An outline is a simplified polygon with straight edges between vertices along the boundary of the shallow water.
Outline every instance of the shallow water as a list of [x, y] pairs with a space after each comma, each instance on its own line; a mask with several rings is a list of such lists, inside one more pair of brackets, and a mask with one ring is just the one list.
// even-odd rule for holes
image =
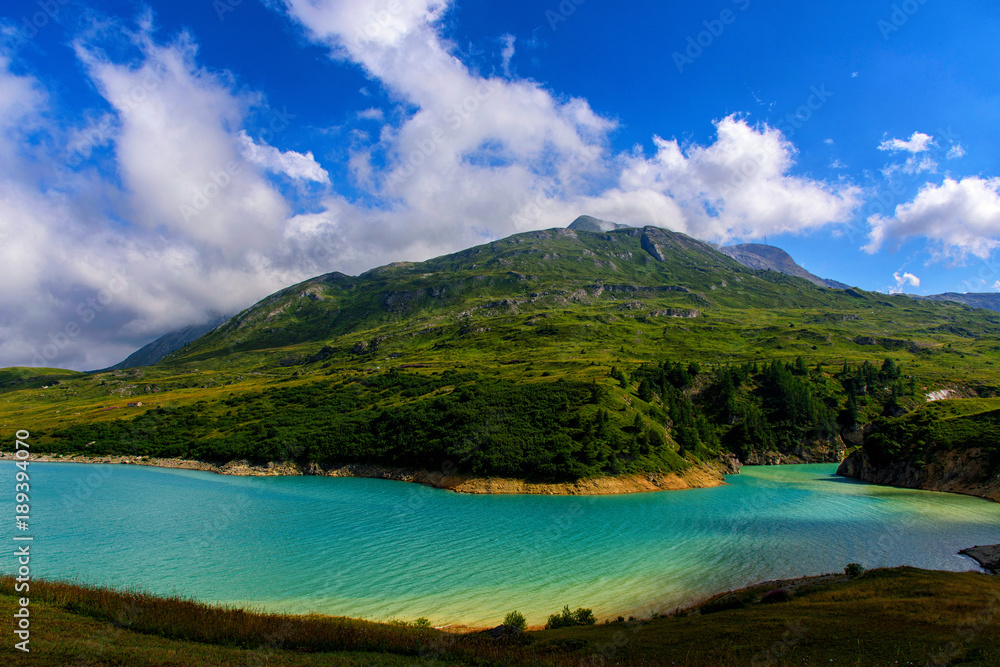
[[[599, 618], [669, 609], [718, 592], [764, 580], [840, 571], [850, 561], [870, 567], [905, 565], [958, 571], [979, 569], [973, 561], [956, 554], [963, 547], [1000, 542], [1000, 504], [964, 496], [874, 486], [835, 476], [836, 464], [745, 468], [725, 486], [711, 489], [600, 497], [463, 495], [410, 484], [379, 480], [315, 477], [239, 477], [148, 467], [47, 463], [31, 465], [32, 575], [114, 586], [137, 586], [152, 592], [294, 613], [314, 612], [376, 619], [428, 617], [433, 623], [497, 624], [509, 610], [519, 609], [533, 625], [565, 605], [592, 607]], [[0, 484], [13, 510], [14, 463], [0, 462]], [[13, 573], [15, 558], [0, 558], [0, 573]], [[12, 517], [1, 537], [9, 545], [15, 532]]]

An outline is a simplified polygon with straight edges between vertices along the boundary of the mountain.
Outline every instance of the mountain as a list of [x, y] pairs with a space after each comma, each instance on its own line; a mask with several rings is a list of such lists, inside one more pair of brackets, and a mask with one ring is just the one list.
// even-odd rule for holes
[[594, 233], [598, 233], [630, 228], [630, 226], [622, 224], [606, 221], [587, 215], [582, 215], [569, 225], [569, 229], [576, 231], [581, 231]]
[[938, 301], [947, 301], [961, 303], [974, 308], [978, 308], [996, 311], [1000, 311], [1000, 293], [945, 293], [943, 294], [928, 296], [913, 296], [913, 298], [918, 299]]
[[72, 377], [39, 392], [18, 384], [0, 387], [8, 420], [31, 420], [33, 444], [40, 452], [195, 459], [222, 467], [241, 460], [311, 473], [392, 469], [416, 470], [451, 478], [457, 474], [560, 482], [629, 474], [656, 486], [672, 474], [730, 465], [733, 456], [751, 463], [839, 460], [868, 422], [922, 405], [924, 394], [960, 383], [966, 396], [999, 390], [995, 363], [1000, 345], [1000, 315], [952, 303], [818, 286], [806, 279], [748, 267], [696, 238], [654, 227], [626, 228], [595, 232], [564, 228], [524, 233], [422, 262], [398, 262], [354, 276], [331, 272], [276, 292], [151, 366]]
[[[773, 271], [787, 275], [803, 278], [818, 286], [845, 290], [851, 286], [836, 281], [820, 278], [798, 265], [790, 255], [782, 249], [767, 245], [749, 243], [731, 246], [721, 246], [710, 244], [713, 248], [733, 259], [740, 264], [752, 269]], [[586, 215], [581, 215], [567, 229], [595, 233], [605, 232], [631, 228], [630, 226], [603, 220]]]
[[796, 263], [788, 253], [781, 249], [773, 246], [752, 243], [730, 246], [718, 246], [718, 250], [745, 266], [753, 269], [774, 271], [788, 275], [803, 278], [820, 287], [829, 287], [839, 289], [846, 289], [850, 286], [838, 282], [821, 278], [811, 273]]
[[200, 338], [228, 320], [230, 316], [214, 314], [208, 322], [197, 325], [192, 325], [164, 335], [139, 349], [124, 360], [104, 370], [118, 370], [137, 367], [152, 366], [171, 353]]

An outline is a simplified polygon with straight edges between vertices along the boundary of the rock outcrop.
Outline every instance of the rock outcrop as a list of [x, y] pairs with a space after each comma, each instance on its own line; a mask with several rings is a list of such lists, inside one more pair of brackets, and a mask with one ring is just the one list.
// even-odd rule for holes
[[870, 483], [907, 488], [956, 493], [981, 497], [1000, 502], [1000, 477], [992, 472], [989, 454], [980, 448], [936, 451], [928, 461], [920, 462], [905, 460], [875, 463], [863, 447], [856, 450], [846, 458], [838, 470], [838, 475], [856, 478]]
[[975, 560], [985, 569], [995, 574], [1000, 574], [1000, 545], [991, 545], [989, 546], [978, 546], [966, 549], [959, 552], [961, 555], [965, 555]]

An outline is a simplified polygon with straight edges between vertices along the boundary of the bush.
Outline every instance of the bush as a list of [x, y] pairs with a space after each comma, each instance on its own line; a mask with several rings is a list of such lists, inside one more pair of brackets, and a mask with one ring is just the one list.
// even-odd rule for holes
[[861, 565], [857, 563], [849, 563], [844, 569], [845, 574], [852, 577], [856, 577], [860, 576], [865, 573], [865, 568]]
[[545, 627], [547, 629], [552, 629], [582, 625], [594, 625], [596, 620], [591, 609], [578, 608], [576, 611], [571, 612], [567, 604], [563, 609], [561, 613], [550, 615]]
[[591, 609], [578, 608], [573, 614], [577, 625], [595, 625], [596, 620]]
[[791, 594], [786, 589], [775, 589], [777, 590], [772, 590], [764, 594], [761, 599], [761, 602], [767, 604], [785, 602], [791, 599]]
[[414, 622], [414, 626], [422, 628], [427, 628], [431, 627], [430, 621], [424, 617], [420, 617]]
[[514, 627], [521, 631], [526, 630], [526, 618], [519, 612], [515, 610], [505, 615], [502, 625]]

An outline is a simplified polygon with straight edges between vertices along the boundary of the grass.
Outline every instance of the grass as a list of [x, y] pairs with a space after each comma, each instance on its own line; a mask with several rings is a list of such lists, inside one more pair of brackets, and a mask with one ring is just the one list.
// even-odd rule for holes
[[[498, 641], [478, 633], [455, 635], [432, 629], [317, 616], [291, 617], [211, 607], [184, 600], [156, 598], [136, 592], [119, 592], [37, 580], [31, 583], [32, 654], [20, 655], [7, 640], [0, 648], [0, 662], [29, 665], [238, 665], [255, 664], [282, 665], [575, 665], [588, 664], [655, 665], [841, 664], [846, 665], [927, 664], [996, 665], [1000, 658], [1000, 579], [976, 573], [954, 573], [897, 568], [872, 570], [857, 578], [833, 575], [777, 584], [772, 582], [729, 593], [669, 616], [527, 632], [523, 640]], [[16, 605], [10, 578], [0, 579], [0, 614], [9, 617]], [[788, 596], [773, 596], [778, 585]]]

